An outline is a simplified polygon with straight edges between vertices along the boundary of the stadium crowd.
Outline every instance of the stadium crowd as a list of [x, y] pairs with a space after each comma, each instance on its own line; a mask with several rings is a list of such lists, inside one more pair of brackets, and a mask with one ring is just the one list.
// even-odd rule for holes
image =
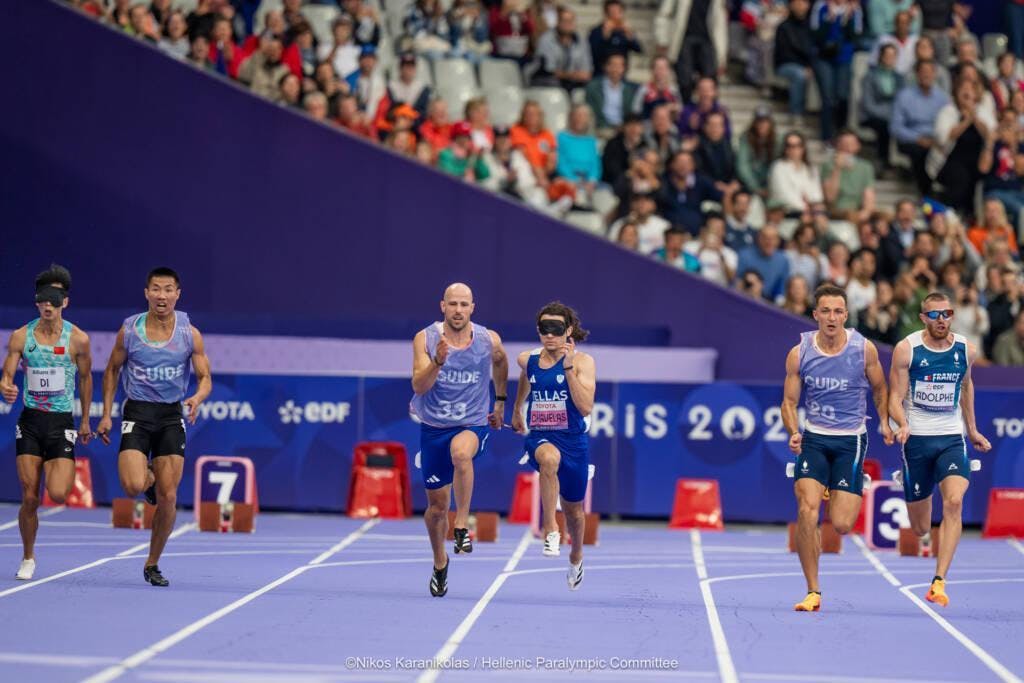
[[[967, 28], [971, 7], [944, 0], [663, 0], [653, 27], [656, 45], [642, 45], [622, 0], [604, 0], [601, 23], [582, 31], [572, 9], [549, 0], [418, 0], [379, 7], [374, 0], [266, 1], [254, 0], [68, 0], [73, 6], [196, 68], [236, 81], [265, 98], [553, 215], [596, 214], [607, 237], [623, 246], [801, 315], [810, 315], [810, 294], [824, 281], [846, 287], [852, 323], [868, 337], [889, 344], [921, 326], [916, 312], [928, 291], [943, 290], [956, 306], [957, 330], [984, 350], [982, 362], [1024, 366], [1024, 307], [1018, 229], [1024, 221], [1024, 0], [991, 0], [1004, 4], [1007, 37], [984, 43]], [[741, 28], [742, 77], [767, 97], [785, 99], [785, 115], [760, 105], [745, 130], [735, 130], [718, 91], [728, 65], [730, 19]], [[876, 201], [876, 178], [907, 174], [919, 193], [886, 207]], [[443, 69], [464, 66], [474, 83], [479, 69], [481, 88], [455, 98], [439, 87]], [[652, 54], [647, 83], [629, 81], [629, 60]], [[823, 164], [812, 161], [808, 132], [828, 143]], [[516, 90], [509, 98], [493, 81], [514, 66]], [[815, 119], [807, 118], [812, 88], [821, 102]]]

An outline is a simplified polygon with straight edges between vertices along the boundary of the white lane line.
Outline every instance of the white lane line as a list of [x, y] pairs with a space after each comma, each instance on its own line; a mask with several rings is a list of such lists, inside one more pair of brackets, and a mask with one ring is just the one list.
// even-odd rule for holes
[[[48, 508], [38, 513], [38, 518], [42, 519], [57, 514], [67, 509], [64, 505], [61, 505], [50, 508]], [[4, 531], [11, 528], [17, 527], [19, 523], [18, 518], [0, 525], [0, 531]]]
[[[913, 592], [913, 589], [931, 585], [925, 584], [903, 585], [885, 566], [877, 556], [870, 550], [859, 536], [852, 535], [853, 542], [858, 545], [865, 556], [882, 576], [899, 589], [900, 593], [910, 600], [938, 624], [945, 631], [989, 668], [1003, 683], [1024, 683], [1022, 679], [1008, 669], [979, 645], [956, 628]], [[974, 581], [980, 583], [995, 582], [1000, 581], [995, 579]], [[1005, 579], [1002, 581], [1019, 581], [1022, 579]]]
[[708, 577], [700, 531], [692, 528], [690, 532], [693, 557], [700, 588], [707, 614], [720, 675], [723, 683], [738, 683], [739, 680], [714, 600]]
[[[198, 527], [195, 522], [189, 522], [179, 527], [168, 536], [168, 541], [176, 538]], [[134, 554], [142, 550], [148, 549], [150, 545], [150, 539], [118, 554], [114, 557], [122, 557]]]
[[[115, 556], [107, 557], [42, 578], [25, 582], [20, 585], [0, 591], [0, 598], [49, 583], [70, 575], [76, 574], [136, 552], [141, 549], [148, 548], [149, 542], [135, 546]], [[169, 538], [173, 538], [194, 528], [195, 523], [186, 523], [173, 532]]]
[[1015, 538], [1011, 538], [1006, 542], [1012, 547], [1022, 554], [1024, 554], [1024, 545], [1020, 541]]
[[[526, 529], [515, 550], [501, 572], [494, 580], [483, 596], [479, 599], [470, 612], [458, 626], [433, 658], [433, 663], [437, 664], [448, 661], [461, 644], [490, 602], [518, 564], [533, 539], [532, 529]], [[424, 671], [417, 679], [417, 683], [433, 683], [441, 673], [441, 669], [435, 666]]]
[[318, 566], [331, 556], [353, 543], [374, 526], [379, 523], [380, 519], [370, 519], [339, 542], [307, 564], [296, 568], [268, 584], [197, 620], [155, 643], [134, 653], [117, 664], [85, 679], [83, 683], [105, 683], [116, 679], [213, 623], [314, 567]]

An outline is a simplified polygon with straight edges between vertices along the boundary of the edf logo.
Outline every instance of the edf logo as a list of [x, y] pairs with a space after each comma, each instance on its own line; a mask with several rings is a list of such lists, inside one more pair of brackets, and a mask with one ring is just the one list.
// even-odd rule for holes
[[289, 399], [284, 405], [280, 406], [278, 410], [281, 418], [281, 422], [286, 424], [307, 422], [312, 423], [343, 423], [350, 414], [351, 407], [349, 402], [322, 402], [312, 401], [299, 406], [293, 400]]

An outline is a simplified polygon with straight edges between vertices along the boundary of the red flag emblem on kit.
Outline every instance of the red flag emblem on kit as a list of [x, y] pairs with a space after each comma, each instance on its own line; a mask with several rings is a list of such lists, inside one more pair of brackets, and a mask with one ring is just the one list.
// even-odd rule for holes
[[65, 347], [61, 346], [58, 346], [54, 347], [53, 352], [56, 355], [64, 355], [65, 353]]

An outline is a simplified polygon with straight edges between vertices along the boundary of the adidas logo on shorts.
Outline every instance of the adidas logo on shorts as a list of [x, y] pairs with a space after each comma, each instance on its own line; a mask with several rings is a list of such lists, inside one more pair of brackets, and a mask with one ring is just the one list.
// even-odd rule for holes
[[431, 475], [427, 480], [427, 483], [439, 483], [440, 479], [435, 475]]

